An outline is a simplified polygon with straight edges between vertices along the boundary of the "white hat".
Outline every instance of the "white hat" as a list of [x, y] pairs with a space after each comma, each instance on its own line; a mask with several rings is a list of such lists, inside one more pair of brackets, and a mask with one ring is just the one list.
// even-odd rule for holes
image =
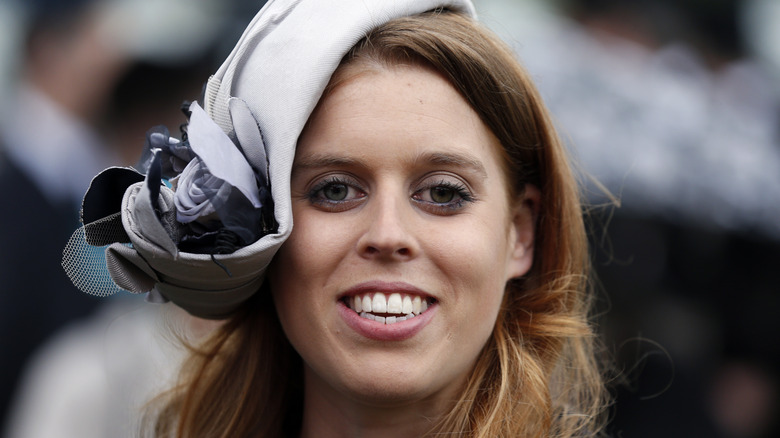
[[[198, 317], [224, 318], [259, 289], [267, 266], [278, 249], [290, 234], [293, 225], [289, 181], [298, 137], [343, 56], [371, 30], [393, 19], [417, 14], [438, 8], [449, 8], [475, 17], [474, 7], [469, 0], [270, 0], [254, 18], [227, 59], [206, 85], [203, 110], [193, 103], [187, 141], [192, 145], [190, 154], [179, 154], [176, 149], [183, 143], [158, 135], [151, 140], [152, 146], [164, 148], [167, 158], [183, 160], [190, 167], [197, 159], [190, 160], [194, 154], [210, 169], [229, 163], [231, 171], [217, 176], [242, 192], [258, 189], [241, 183], [241, 175], [253, 175], [263, 184], [267, 173], [273, 203], [261, 202], [253, 195], [253, 207], [273, 205], [274, 228], [270, 232], [228, 254], [185, 252], [177, 242], [181, 235], [181, 220], [176, 221], [177, 195], [183, 195], [186, 188], [178, 187], [175, 192], [158, 184], [160, 173], [151, 168], [145, 182], [139, 182], [125, 169], [112, 168], [95, 178], [89, 191], [97, 190], [119, 176], [129, 182], [119, 212], [90, 207], [90, 191], [86, 197], [82, 214], [85, 225], [70, 241], [84, 234], [93, 245], [114, 242], [106, 249], [106, 260], [113, 282], [132, 293], [149, 292], [152, 300], [170, 300]], [[89, 292], [106, 295], [104, 290], [84, 287], [84, 263], [71, 256], [78, 251], [78, 243], [69, 243], [63, 264], [76, 285]], [[107, 233], [117, 231], [121, 216], [122, 239], [98, 238]]]

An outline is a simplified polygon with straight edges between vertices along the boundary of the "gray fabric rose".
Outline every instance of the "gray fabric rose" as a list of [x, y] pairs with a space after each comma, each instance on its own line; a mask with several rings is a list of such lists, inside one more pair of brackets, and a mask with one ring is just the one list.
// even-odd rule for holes
[[206, 225], [213, 221], [218, 220], [215, 214], [218, 206], [224, 204], [228, 197], [232, 188], [229, 183], [211, 174], [203, 161], [196, 157], [189, 162], [175, 182], [175, 192], [174, 201], [176, 208], [176, 217], [178, 222], [185, 223], [196, 221]]

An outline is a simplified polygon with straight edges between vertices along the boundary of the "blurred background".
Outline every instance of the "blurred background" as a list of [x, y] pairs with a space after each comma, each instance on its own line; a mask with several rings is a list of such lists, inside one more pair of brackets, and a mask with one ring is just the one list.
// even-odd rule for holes
[[482, 20], [511, 43], [536, 81], [578, 163], [591, 207], [590, 222], [594, 262], [598, 278], [600, 330], [605, 334], [606, 351], [616, 361], [615, 400], [609, 432], [616, 437], [778, 437], [778, 384], [780, 365], [780, 147], [780, 0], [483, 0], [477, 2]]
[[143, 307], [143, 299], [132, 299], [126, 294], [101, 300], [77, 291], [60, 268], [63, 246], [77, 227], [81, 200], [93, 176], [110, 165], [134, 165], [139, 158], [147, 130], [162, 123], [178, 136], [179, 125], [186, 121], [180, 108], [184, 100], [198, 100], [205, 81], [219, 66], [263, 2], [238, 0], [0, 0], [0, 182], [3, 213], [0, 219], [0, 435], [10, 437], [127, 437], [146, 396], [157, 392], [150, 387], [164, 381], [176, 351], [160, 337], [162, 321]]
[[[780, 0], [475, 0], [482, 21], [509, 42], [536, 81], [577, 164], [586, 192], [597, 281], [599, 330], [604, 334], [605, 354], [614, 360], [610, 435], [616, 437], [676, 437], [759, 438], [780, 436], [778, 417], [780, 345], [780, 31]], [[7, 437], [114, 437], [135, 420], [129, 415], [173, 359], [155, 334], [158, 321], [137, 310], [143, 303], [120, 296], [100, 301], [72, 289], [59, 264], [62, 248], [77, 224], [80, 201], [91, 177], [108, 165], [134, 165], [149, 127], [164, 123], [174, 134], [183, 120], [181, 101], [197, 99], [206, 77], [218, 67], [263, 1], [239, 0], [0, 0], [0, 179], [4, 212], [0, 217], [0, 368], [0, 433]], [[122, 398], [111, 394], [120, 390], [136, 394]]]

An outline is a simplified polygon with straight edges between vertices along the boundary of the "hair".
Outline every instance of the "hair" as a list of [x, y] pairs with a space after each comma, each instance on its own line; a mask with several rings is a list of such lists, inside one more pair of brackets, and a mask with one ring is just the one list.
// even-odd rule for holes
[[[541, 194], [534, 247], [534, 264], [527, 275], [509, 282], [492, 335], [482, 350], [459, 399], [453, 403], [451, 410], [433, 423], [430, 435], [449, 434], [468, 437], [562, 437], [593, 436], [602, 429], [607, 396], [595, 352], [596, 337], [589, 322], [590, 303], [587, 241], [578, 188], [564, 146], [555, 133], [551, 119], [530, 78], [505, 44], [469, 17], [443, 10], [393, 20], [371, 31], [344, 58], [329, 87], [333, 88], [357, 70], [408, 64], [429, 66], [445, 76], [468, 102], [501, 143], [512, 194], [519, 197], [528, 183], [539, 188]], [[302, 362], [284, 336], [267, 290], [260, 291], [193, 353], [183, 369], [181, 384], [165, 395], [163, 408], [157, 411], [153, 430], [156, 436], [203, 437], [288, 436], [298, 433], [302, 412]]]

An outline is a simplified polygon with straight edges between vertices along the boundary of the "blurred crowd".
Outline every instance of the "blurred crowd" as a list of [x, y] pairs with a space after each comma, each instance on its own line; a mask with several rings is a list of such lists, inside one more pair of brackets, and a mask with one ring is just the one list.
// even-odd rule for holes
[[580, 167], [591, 209], [592, 244], [599, 296], [599, 322], [606, 341], [606, 352], [615, 362], [615, 400], [609, 432], [619, 437], [778, 437], [780, 358], [780, 283], [776, 274], [780, 261], [780, 37], [780, 2], [773, 0], [564, 0], [548, 2], [491, 0], [482, 3], [482, 19], [512, 43], [536, 81]]
[[154, 384], [163, 380], [177, 350], [158, 336], [176, 315], [159, 315], [139, 307], [139, 301], [118, 296], [103, 301], [74, 289], [60, 266], [64, 245], [78, 226], [80, 203], [92, 177], [108, 166], [136, 165], [148, 129], [163, 123], [175, 134], [186, 119], [180, 109], [183, 101], [198, 99], [205, 80], [218, 67], [262, 2], [228, 0], [0, 0], [0, 179], [3, 213], [0, 218], [0, 345], [0, 433], [10, 437], [79, 437], [122, 436]]
[[[777, 436], [780, 375], [780, 284], [776, 274], [780, 259], [780, 34], [780, 1], [766, 0], [476, 0], [482, 21], [511, 43], [537, 83], [581, 172], [587, 198], [598, 293], [598, 322], [605, 339], [605, 355], [614, 362], [610, 435], [618, 437], [688, 437], [757, 438]], [[9, 438], [121, 436], [137, 419], [131, 413], [168, 380], [181, 352], [159, 335], [171, 321], [194, 322], [174, 310], [159, 312], [123, 295], [101, 301], [73, 289], [60, 267], [61, 250], [78, 224], [78, 209], [91, 177], [107, 166], [136, 164], [147, 128], [163, 123], [174, 133], [183, 121], [181, 101], [198, 99], [203, 82], [225, 56], [263, 1], [235, 0], [0, 0], [0, 178], [4, 208], [0, 220], [0, 343], [4, 357], [0, 367], [0, 433]]]

